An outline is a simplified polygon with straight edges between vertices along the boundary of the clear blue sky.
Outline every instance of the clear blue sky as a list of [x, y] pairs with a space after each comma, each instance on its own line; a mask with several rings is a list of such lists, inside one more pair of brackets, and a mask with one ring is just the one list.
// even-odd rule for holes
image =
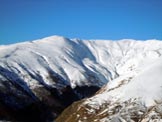
[[69, 38], [92, 39], [112, 39], [114, 40], [126, 38], [139, 39], [145, 40], [148, 39], [162, 39], [162, 0], [0, 0], [0, 44], [9, 44], [24, 41], [32, 40], [42, 38], [48, 36], [55, 35], [59, 35], [64, 36]]

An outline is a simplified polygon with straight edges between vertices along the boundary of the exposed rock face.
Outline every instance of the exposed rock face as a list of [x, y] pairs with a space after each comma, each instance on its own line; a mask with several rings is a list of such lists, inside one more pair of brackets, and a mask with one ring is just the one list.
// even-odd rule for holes
[[99, 106], [98, 107], [98, 108], [90, 106], [82, 101], [74, 103], [71, 106], [64, 110], [64, 111], [56, 120], [56, 122], [99, 122], [149, 122], [154, 121], [161, 122], [162, 120], [162, 103], [158, 103], [153, 106], [147, 107], [142, 103], [140, 101], [132, 100], [127, 100], [129, 101], [122, 102], [118, 102], [106, 103]]
[[[139, 84], [138, 80], [134, 80], [141, 72], [147, 70], [147, 67], [161, 57], [162, 51], [162, 44], [160, 41], [152, 40], [143, 42], [141, 41], [128, 40], [114, 41], [85, 41], [74, 39], [69, 39], [57, 36], [53, 36], [39, 40], [6, 46], [0, 46], [0, 108], [1, 106], [0, 115], [0, 120], [8, 120], [24, 122], [52, 122], [63, 110], [74, 102], [84, 98], [90, 97], [96, 93], [94, 97], [80, 101], [71, 106], [78, 106], [74, 108], [82, 115], [77, 115], [79, 119], [75, 117], [72, 110], [71, 115], [77, 121], [97, 121], [101, 120], [105, 121], [109, 121], [108, 119], [104, 120], [104, 117], [109, 117], [109, 114], [105, 113], [101, 119], [95, 120], [96, 112], [101, 114], [107, 108], [112, 109], [113, 116], [116, 116], [116, 106], [109, 108], [109, 104], [118, 104], [116, 100], [112, 101], [109, 98], [116, 96], [119, 100], [123, 95], [117, 93], [130, 92], [128, 99], [122, 100], [118, 105], [124, 110], [124, 105], [129, 107], [132, 103], [127, 105], [123, 104], [133, 99], [132, 97], [137, 89], [130, 90], [133, 87], [126, 87], [130, 84]], [[144, 109], [145, 104], [139, 100], [136, 104], [141, 104], [142, 108], [139, 107], [137, 110], [142, 109], [143, 113], [147, 113], [148, 108]], [[62, 122], [61, 118], [64, 113], [56, 120]], [[155, 93], [159, 93], [159, 89], [154, 91]], [[93, 102], [97, 106], [90, 106]], [[105, 86], [99, 91], [98, 91], [104, 84]], [[85, 115], [89, 115], [84, 117], [83, 111], [85, 111]], [[65, 121], [69, 121], [67, 116]], [[110, 97], [104, 97], [105, 94]], [[141, 85], [143, 89], [145, 85]], [[155, 84], [153, 88], [157, 88]], [[66, 109], [69, 111], [70, 107]], [[153, 99], [155, 100], [159, 102], [159, 100]], [[111, 102], [103, 102], [105, 101], [109, 101]], [[89, 111], [93, 110], [92, 113]], [[87, 102], [89, 100], [92, 102]]]

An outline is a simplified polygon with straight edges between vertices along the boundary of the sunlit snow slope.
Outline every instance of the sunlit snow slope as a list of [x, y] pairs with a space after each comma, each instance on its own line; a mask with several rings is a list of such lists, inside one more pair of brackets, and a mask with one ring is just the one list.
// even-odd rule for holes
[[14, 111], [20, 110], [27, 106], [42, 102], [41, 105], [49, 107], [50, 108], [46, 111], [47, 115], [52, 112], [52, 116], [57, 117], [63, 109], [74, 101], [94, 94], [97, 89], [105, 85], [97, 94], [97, 95], [89, 99], [84, 103], [94, 107], [102, 105], [110, 100], [116, 102], [117, 100], [126, 101], [135, 98], [140, 98], [144, 105], [152, 105], [153, 103], [161, 101], [161, 94], [162, 88], [161, 79], [161, 65], [162, 43], [161, 41], [153, 40], [144, 41], [128, 40], [113, 41], [105, 40], [86, 40], [70, 39], [58, 36], [53, 36], [38, 40], [10, 45], [7, 46], [3, 45], [0, 46], [0, 94], [1, 104], [3, 104], [8, 108]]

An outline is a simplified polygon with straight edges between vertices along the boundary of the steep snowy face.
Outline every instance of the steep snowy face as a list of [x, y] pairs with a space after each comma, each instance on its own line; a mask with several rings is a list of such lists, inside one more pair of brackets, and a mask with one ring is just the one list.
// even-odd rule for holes
[[[160, 94], [161, 88], [160, 76], [161, 72], [161, 65], [162, 43], [161, 41], [153, 40], [144, 41], [126, 40], [115, 41], [103, 40], [86, 40], [70, 39], [58, 36], [51, 36], [43, 39], [11, 45], [5, 46], [0, 46], [0, 101], [1, 99], [0, 106], [2, 104], [13, 111], [21, 110], [31, 105], [29, 113], [33, 110], [33, 104], [39, 105], [36, 107], [42, 115], [44, 108], [49, 108], [44, 112], [49, 116], [48, 120], [52, 116], [57, 117], [62, 110], [73, 102], [79, 99], [90, 96], [96, 92], [101, 87], [105, 85], [95, 96], [84, 101], [83, 106], [86, 105], [95, 110], [98, 107], [106, 105], [113, 103], [127, 101], [134, 98], [140, 101], [143, 106], [149, 106], [161, 100]], [[144, 86], [148, 83], [148, 87]], [[44, 118], [43, 122], [48, 118]], [[153, 78], [157, 79], [155, 82]], [[25, 121], [31, 121], [30, 119]], [[34, 121], [40, 121], [39, 119]]]
[[[2, 48], [1, 51], [0, 58], [1, 56], [0, 63], [1, 66], [10, 70], [12, 69], [19, 77], [22, 77], [27, 74], [31, 74], [25, 80], [28, 85], [32, 87], [35, 87], [37, 83], [37, 80], [41, 78], [46, 84], [55, 87], [61, 87], [61, 85], [69, 85], [74, 88], [77, 86], [81, 86], [86, 85], [88, 86], [93, 85], [101, 86], [106, 83], [109, 79], [111, 77], [113, 77], [112, 74], [115, 74], [113, 70], [111, 71], [108, 69], [104, 67], [96, 61], [96, 57], [95, 56], [86, 45], [87, 44], [82, 41], [76, 40], [71, 40], [61, 37], [53, 36], [55, 37], [49, 37], [41, 40], [30, 42], [13, 45], [7, 46]], [[52, 75], [56, 75], [61, 77], [63, 82], [59, 83], [61, 82], [56, 83], [51, 81], [50, 78]], [[33, 76], [40, 75], [40, 78], [36, 79], [36, 80], [31, 77], [33, 74]], [[98, 72], [103, 70], [103, 73]], [[31, 78], [34, 81], [30, 82]]]
[[[0, 55], [1, 59], [0, 60], [1, 66], [13, 70], [13, 72], [18, 72], [17, 74], [21, 77], [25, 75], [25, 74], [40, 75], [43, 81], [49, 85], [53, 86], [60, 85], [54, 82], [50, 82], [49, 74], [58, 75], [64, 80], [64, 84], [69, 85], [74, 88], [77, 86], [88, 85], [94, 85], [101, 86], [111, 80], [121, 75], [129, 73], [133, 70], [133, 73], [135, 73], [134, 68], [137, 73], [141, 66], [142, 68], [155, 60], [161, 55], [161, 42], [155, 41], [149, 41], [143, 42], [131, 40], [125, 40], [113, 42], [114, 41], [90, 41], [72, 40], [62, 37], [57, 36], [53, 36], [39, 40], [7, 46], [0, 48], [1, 53]], [[26, 79], [28, 85], [35, 88], [34, 81], [37, 82], [37, 80], [32, 81], [34, 82], [29, 82], [29, 79], [34, 79], [30, 77]]]

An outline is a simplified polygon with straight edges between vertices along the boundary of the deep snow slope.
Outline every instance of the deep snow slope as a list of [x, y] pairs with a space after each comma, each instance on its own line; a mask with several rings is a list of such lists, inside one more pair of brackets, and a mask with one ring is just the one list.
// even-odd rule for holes
[[[59, 36], [53, 36], [37, 40], [5, 46], [6, 45], [0, 46], [0, 96], [1, 104], [5, 106], [5, 109], [20, 113], [28, 113], [33, 112], [33, 105], [37, 117], [44, 115], [42, 121], [43, 122], [47, 119], [50, 121], [51, 116], [57, 117], [63, 109], [72, 103], [72, 102], [91, 95], [95, 93], [99, 88], [105, 85], [97, 94], [97, 95], [85, 101], [84, 104], [89, 105], [93, 108], [99, 107], [111, 100], [116, 102], [117, 100], [126, 101], [133, 98], [140, 98], [143, 105], [153, 105], [154, 100], [161, 101], [160, 95], [161, 87], [156, 88], [161, 84], [159, 75], [161, 70], [156, 68], [161, 65], [162, 43], [161, 41], [153, 40], [144, 41], [128, 40], [113, 41], [105, 40], [89, 40], [70, 39]], [[155, 84], [153, 82], [154, 77], [158, 78]], [[37, 115], [37, 108], [41, 115]], [[22, 118], [16, 116], [16, 118], [22, 120]], [[45, 107], [47, 111], [43, 111]], [[147, 83], [148, 87], [145, 87]], [[30, 119], [25, 121], [31, 121]], [[40, 121], [39, 119], [34, 121]], [[47, 114], [49, 117], [46, 118]], [[36, 111], [35, 109], [36, 104]]]
[[[161, 55], [162, 49], [162, 43], [158, 41], [152, 40], [143, 42], [139, 41], [130, 40], [112, 41], [99, 41], [101, 40], [93, 41], [84, 41], [75, 39], [71, 40], [63, 37], [57, 36], [53, 36], [46, 38], [30, 42], [21, 43], [13, 45], [5, 46], [0, 46], [0, 66], [7, 69], [11, 70], [16, 73], [21, 78], [26, 74], [38, 75], [39, 74], [41, 78], [46, 84], [57, 88], [63, 85], [70, 85], [73, 89], [77, 86], [88, 85], [94, 85], [101, 86], [111, 80], [121, 75], [132, 73], [132, 69], [134, 74], [142, 69], [149, 64], [155, 61]], [[58, 75], [65, 81], [60, 83], [51, 82], [49, 77], [49, 71], [53, 75]], [[24, 77], [27, 85], [33, 88], [37, 86], [37, 79], [31, 82], [29, 81], [34, 78], [29, 76], [28, 78]]]

